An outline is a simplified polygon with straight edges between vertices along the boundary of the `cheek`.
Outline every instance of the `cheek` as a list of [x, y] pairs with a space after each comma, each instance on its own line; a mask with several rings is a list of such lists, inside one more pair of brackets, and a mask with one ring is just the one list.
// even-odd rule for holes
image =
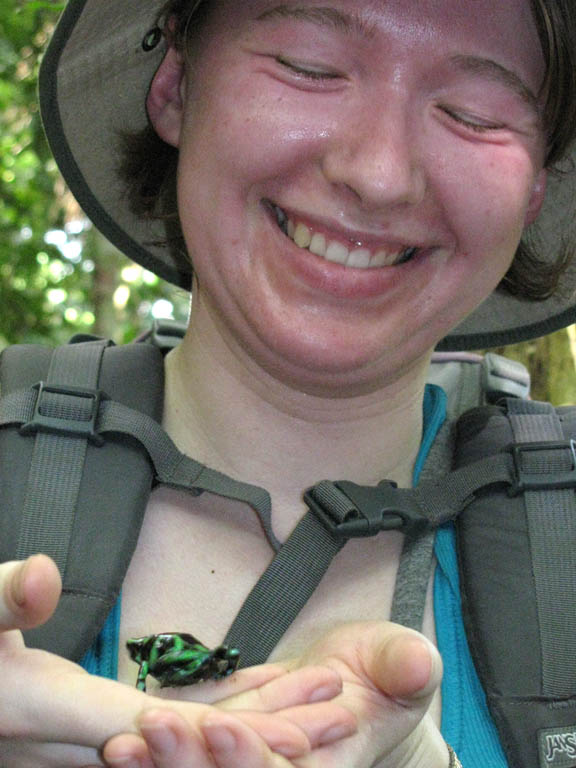
[[334, 115], [323, 104], [311, 109], [311, 100], [289, 95], [279, 84], [266, 81], [262, 84], [258, 78], [238, 78], [235, 82], [221, 78], [189, 97], [181, 151], [191, 158], [189, 165], [205, 173], [204, 181], [221, 178], [247, 185], [254, 184], [261, 180], [268, 182], [277, 175], [285, 183], [304, 161], [313, 163], [323, 142], [334, 130]]
[[536, 174], [534, 162], [524, 148], [514, 148], [495, 145], [486, 145], [465, 153], [459, 153], [452, 158], [439, 193], [444, 210], [457, 237], [459, 249], [480, 254], [500, 253], [504, 263], [511, 260], [524, 230], [526, 215]]

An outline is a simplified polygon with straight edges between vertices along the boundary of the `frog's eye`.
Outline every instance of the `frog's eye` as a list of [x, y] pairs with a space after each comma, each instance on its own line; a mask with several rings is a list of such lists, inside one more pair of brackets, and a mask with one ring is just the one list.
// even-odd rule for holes
[[137, 662], [141, 662], [143, 655], [143, 651], [146, 644], [148, 638], [139, 638], [135, 639], [127, 640], [126, 646], [130, 656], [132, 660]]

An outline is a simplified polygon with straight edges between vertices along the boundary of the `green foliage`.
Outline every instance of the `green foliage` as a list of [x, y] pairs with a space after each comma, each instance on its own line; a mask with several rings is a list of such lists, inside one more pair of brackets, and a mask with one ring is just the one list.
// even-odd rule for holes
[[153, 314], [173, 315], [183, 321], [187, 313], [188, 297], [163, 283], [154, 276], [138, 268], [126, 269], [132, 264], [111, 247], [92, 229], [63, 183], [44, 138], [37, 102], [37, 80], [40, 58], [64, 3], [21, 0], [2, 0], [0, 8], [0, 347], [15, 342], [63, 342], [76, 332], [90, 332], [112, 336], [118, 343], [127, 340], [149, 325]]
[[0, 340], [13, 341], [25, 327], [25, 338], [48, 336], [50, 329], [50, 317], [44, 310], [44, 292], [53, 282], [36, 257], [42, 253], [41, 260], [59, 257], [57, 250], [44, 242], [44, 231], [63, 224], [63, 210], [53, 199], [56, 171], [43, 138], [35, 97], [39, 53], [46, 40], [46, 33], [56, 14], [55, 10], [30, 8], [31, 3], [16, 3], [8, 1], [1, 4], [0, 15], [0, 285], [2, 311], [0, 315]]

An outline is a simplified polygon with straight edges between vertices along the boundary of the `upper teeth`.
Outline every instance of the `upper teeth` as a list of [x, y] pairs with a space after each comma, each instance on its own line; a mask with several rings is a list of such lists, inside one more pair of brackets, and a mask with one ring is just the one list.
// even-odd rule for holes
[[340, 241], [327, 239], [325, 235], [315, 232], [302, 222], [295, 222], [287, 217], [284, 211], [276, 206], [274, 206], [278, 224], [296, 245], [330, 261], [355, 268], [370, 268], [394, 265], [406, 261], [413, 256], [417, 249], [413, 248], [394, 249], [380, 248], [376, 251], [363, 247], [349, 248]]

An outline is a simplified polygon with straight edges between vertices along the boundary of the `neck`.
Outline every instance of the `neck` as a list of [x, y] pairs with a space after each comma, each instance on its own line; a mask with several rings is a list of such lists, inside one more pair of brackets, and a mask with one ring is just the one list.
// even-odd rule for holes
[[422, 401], [427, 361], [423, 361], [401, 378], [368, 394], [345, 397], [324, 397], [309, 395], [283, 383], [261, 369], [249, 364], [227, 346], [217, 332], [207, 334], [192, 326], [182, 344], [167, 357], [164, 427], [182, 451], [209, 466], [233, 477], [266, 488], [272, 496], [274, 529], [279, 539], [285, 538], [303, 513], [302, 492], [322, 479], [345, 479], [364, 484], [375, 484], [385, 478], [394, 480], [401, 486], [410, 486], [413, 465], [419, 449], [422, 427]]

